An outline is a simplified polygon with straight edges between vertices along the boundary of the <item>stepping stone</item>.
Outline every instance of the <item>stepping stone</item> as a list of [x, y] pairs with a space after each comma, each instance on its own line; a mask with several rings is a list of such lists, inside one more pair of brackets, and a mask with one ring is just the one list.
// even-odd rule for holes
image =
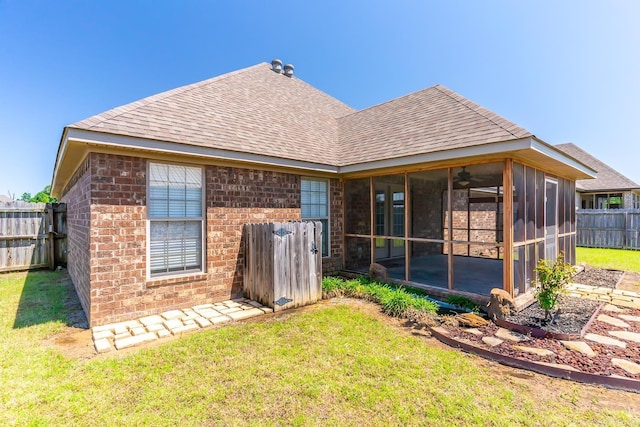
[[158, 336], [158, 338], [161, 338], [172, 335], [171, 334], [171, 332], [163, 328], [162, 330], [155, 331]]
[[227, 314], [228, 316], [234, 320], [240, 320], [264, 314], [265, 313], [261, 310], [257, 308], [252, 308], [248, 310], [244, 310], [228, 313]]
[[622, 328], [628, 328], [631, 326], [630, 325], [623, 321], [617, 318], [612, 317], [607, 315], [602, 314], [597, 317], [598, 321]]
[[625, 320], [632, 322], [640, 322], [640, 316], [636, 316], [623, 314], [620, 314], [619, 317]]
[[197, 311], [208, 308], [212, 308], [213, 306], [213, 304], [212, 304], [208, 303], [210, 304], [205, 304], [197, 305], [191, 308], [194, 310]]
[[528, 353], [534, 354], [540, 356], [549, 356], [554, 354], [554, 352], [550, 350], [532, 347], [513, 345], [512, 348]]
[[231, 320], [230, 317], [229, 317], [225, 315], [220, 315], [222, 316], [219, 316], [207, 319], [213, 324], [219, 324], [228, 322]]
[[117, 336], [125, 333], [129, 333], [129, 329], [128, 327], [123, 325], [118, 325], [120, 326], [116, 326], [113, 330], [115, 335]]
[[592, 333], [588, 333], [583, 337], [588, 340], [596, 342], [601, 344], [608, 345], [616, 346], [624, 349], [628, 346], [626, 343], [613, 338]]
[[580, 372], [580, 370], [576, 368], [569, 365], [563, 364], [550, 363], [548, 362], [536, 361], [535, 363], [546, 366], [554, 367], [576, 372]]
[[465, 332], [478, 336], [482, 336], [483, 334], [481, 331], [476, 328], [468, 328], [464, 329]]
[[162, 324], [152, 324], [148, 326], [146, 328], [148, 332], [157, 332], [162, 330], [166, 330], [165, 326]]
[[132, 336], [130, 332], [127, 330], [128, 331], [118, 334], [117, 333], [114, 337], [114, 340], [119, 340], [124, 338], [131, 337]]
[[623, 309], [611, 304], [605, 304], [601, 309], [601, 311], [612, 312], [618, 313], [622, 313], [626, 311], [627, 310]]
[[628, 360], [616, 358], [612, 358], [611, 363], [613, 366], [618, 367], [633, 375], [637, 375], [640, 374], [640, 364]]
[[212, 323], [210, 321], [203, 317], [196, 317], [198, 318], [194, 319], [197, 324], [202, 328], [204, 328], [212, 325]]
[[163, 322], [164, 320], [162, 316], [158, 315], [154, 315], [145, 317], [139, 319], [139, 322], [146, 327], [147, 326], [154, 324], [159, 324]]
[[171, 330], [171, 333], [174, 335], [182, 333], [187, 331], [199, 329], [199, 326], [194, 322], [193, 324], [185, 325]]
[[94, 331], [93, 334], [93, 339], [94, 341], [106, 338], [110, 338], [114, 335], [111, 330], [103, 330], [98, 332]]
[[482, 338], [482, 341], [486, 344], [492, 347], [495, 347], [503, 343], [504, 341], [500, 339], [495, 337], [486, 336]]
[[135, 335], [141, 335], [148, 332], [147, 331], [147, 330], [141, 325], [131, 329], [132, 334]]
[[254, 307], [261, 308], [263, 305], [260, 303], [256, 301], [250, 301], [246, 304], [248, 304]]
[[219, 309], [218, 311], [223, 314], [227, 314], [243, 310], [238, 306], [229, 308]]
[[107, 352], [112, 350], [113, 348], [110, 342], [107, 338], [103, 338], [94, 341], [94, 345], [97, 352], [98, 353], [102, 353]]
[[164, 325], [167, 329], [172, 330], [177, 328], [183, 326], [183, 322], [179, 319], [175, 318], [174, 319], [166, 320], [164, 323]]
[[587, 343], [580, 341], [567, 341], [561, 340], [560, 342], [567, 348], [571, 350], [576, 351], [589, 357], [595, 356], [597, 354], [593, 350]]
[[164, 319], [168, 320], [177, 319], [183, 317], [185, 314], [180, 310], [173, 310], [162, 313], [161, 315]]
[[201, 316], [207, 318], [209, 318], [219, 316], [222, 314], [212, 308], [204, 308], [206, 309], [199, 310], [200, 317]]
[[511, 331], [504, 328], [499, 328], [495, 335], [495, 336], [504, 340], [509, 340], [515, 342], [524, 342], [530, 339], [526, 336], [517, 332]]
[[638, 343], [640, 343], [640, 333], [638, 333], [627, 331], [609, 331], [609, 334], [618, 338], [624, 339], [624, 340], [628, 341], [632, 341]]
[[153, 332], [149, 332], [141, 335], [132, 336], [118, 340], [115, 340], [115, 345], [116, 349], [120, 350], [124, 348], [129, 347], [140, 344], [144, 342], [156, 340], [159, 337]]
[[274, 309], [269, 307], [259, 307], [259, 309], [263, 311], [265, 313], [273, 313], [274, 311]]

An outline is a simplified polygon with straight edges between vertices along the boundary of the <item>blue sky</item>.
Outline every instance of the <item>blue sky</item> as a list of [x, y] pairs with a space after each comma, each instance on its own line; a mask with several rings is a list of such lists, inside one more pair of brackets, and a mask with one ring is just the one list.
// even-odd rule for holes
[[440, 83], [529, 130], [548, 143], [574, 142], [640, 184], [640, 150], [635, 129], [640, 122], [640, 1], [427, 1], [200, 1], [62, 1], [0, 0], [0, 194], [36, 193], [49, 183], [63, 126], [144, 97], [278, 57], [295, 65], [296, 76], [359, 110]]

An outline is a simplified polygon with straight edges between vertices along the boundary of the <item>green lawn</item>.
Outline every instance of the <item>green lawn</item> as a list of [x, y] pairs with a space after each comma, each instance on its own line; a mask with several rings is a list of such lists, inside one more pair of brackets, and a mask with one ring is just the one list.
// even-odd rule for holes
[[423, 425], [638, 425], [640, 419], [624, 412], [586, 409], [575, 403], [584, 398], [584, 386], [548, 379], [573, 391], [568, 395], [559, 394], [555, 386], [537, 393], [526, 381], [514, 381], [489, 369], [478, 358], [430, 344], [422, 338], [408, 334], [351, 305], [323, 304], [306, 310], [200, 332], [145, 350], [82, 361], [66, 358], [57, 348], [43, 344], [44, 339], [65, 329], [64, 308], [60, 302], [66, 292], [63, 273], [40, 272], [0, 275], [0, 425]]
[[630, 271], [636, 272], [640, 273], [640, 251], [615, 249], [589, 248], [578, 247], [576, 250], [576, 260], [578, 264], [584, 262], [593, 267]]

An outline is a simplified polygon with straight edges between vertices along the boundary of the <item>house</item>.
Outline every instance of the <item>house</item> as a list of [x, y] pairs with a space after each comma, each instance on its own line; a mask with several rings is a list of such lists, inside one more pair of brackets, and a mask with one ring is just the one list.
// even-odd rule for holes
[[590, 167], [598, 173], [596, 179], [576, 180], [576, 203], [579, 209], [640, 209], [640, 186], [625, 176], [572, 143], [557, 144], [555, 147]]
[[118, 321], [180, 307], [241, 296], [244, 257], [241, 243], [244, 223], [314, 220], [323, 222], [323, 270], [326, 275], [343, 271], [366, 272], [373, 261], [384, 265], [393, 279], [426, 287], [431, 291], [485, 298], [492, 287], [502, 287], [520, 300], [530, 295], [534, 267], [540, 257], [554, 258], [561, 249], [573, 263], [575, 243], [575, 181], [595, 176], [591, 168], [536, 137], [531, 133], [439, 84], [359, 112], [293, 76], [293, 67], [274, 60], [139, 100], [67, 126], [63, 129], [52, 179], [52, 195], [67, 205], [68, 235], [68, 269], [91, 326]]

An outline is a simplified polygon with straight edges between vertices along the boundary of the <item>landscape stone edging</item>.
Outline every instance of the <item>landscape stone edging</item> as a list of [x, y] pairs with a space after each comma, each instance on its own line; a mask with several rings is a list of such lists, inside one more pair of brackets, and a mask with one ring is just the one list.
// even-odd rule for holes
[[435, 327], [430, 327], [429, 330], [434, 337], [445, 344], [479, 356], [502, 364], [507, 366], [524, 369], [546, 375], [552, 377], [566, 379], [582, 383], [596, 385], [601, 385], [610, 388], [633, 392], [640, 393], [640, 380], [615, 376], [604, 376], [552, 366], [524, 359], [517, 358], [498, 353], [479, 347], [468, 342], [461, 341], [438, 331]]

